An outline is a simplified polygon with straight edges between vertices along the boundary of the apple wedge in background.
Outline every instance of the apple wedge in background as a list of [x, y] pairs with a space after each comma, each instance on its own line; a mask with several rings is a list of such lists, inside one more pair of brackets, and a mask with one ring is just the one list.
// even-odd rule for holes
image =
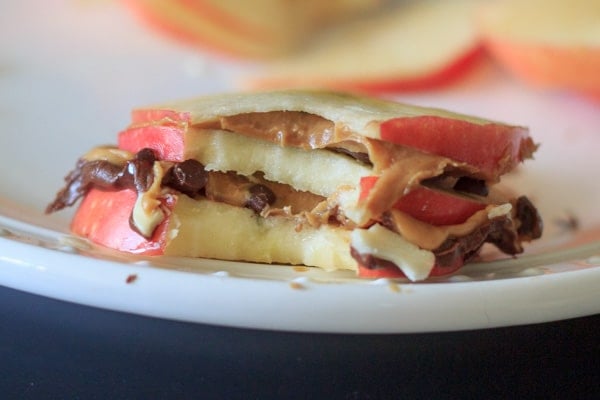
[[484, 4], [478, 15], [478, 22], [486, 48], [497, 61], [525, 82], [541, 88], [564, 89], [580, 92], [600, 99], [600, 0], [530, 0], [526, 1], [508, 0]]
[[373, 16], [332, 28], [319, 37], [302, 51], [284, 59], [275, 61], [266, 66], [259, 76], [251, 78], [249, 85], [254, 88], [293, 87], [327, 87], [339, 89], [378, 92], [425, 89], [445, 84], [462, 75], [481, 54], [480, 40], [474, 22], [477, 1], [460, 0], [456, 1], [422, 1], [402, 2]]
[[267, 58], [277, 56], [292, 51], [314, 33], [322, 28], [375, 8], [380, 4], [381, 0], [307, 0], [301, 1], [267, 0], [240, 1], [236, 0], [125, 0], [139, 18], [158, 31], [168, 34], [177, 39], [215, 53], [244, 58]]

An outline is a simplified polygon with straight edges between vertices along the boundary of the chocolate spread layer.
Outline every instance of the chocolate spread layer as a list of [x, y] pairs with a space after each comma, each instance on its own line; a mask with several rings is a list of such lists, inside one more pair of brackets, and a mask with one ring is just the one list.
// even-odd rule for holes
[[[65, 186], [57, 194], [54, 201], [47, 206], [46, 213], [52, 213], [73, 205], [89, 191], [93, 188], [116, 191], [126, 189], [134, 190], [139, 193], [145, 192], [151, 187], [154, 180], [153, 166], [157, 159], [152, 149], [142, 149], [123, 165], [117, 165], [105, 160], [78, 160], [75, 169], [65, 177]], [[175, 163], [168, 169], [161, 181], [161, 186], [171, 188], [192, 197], [202, 195], [210, 199], [225, 202], [232, 205], [249, 208], [258, 213], [276, 201], [276, 196], [268, 187], [260, 183], [252, 182], [247, 178], [237, 175], [205, 170], [204, 166], [196, 160], [190, 159], [182, 162]]]
[[203, 165], [199, 162], [193, 159], [189, 159], [180, 163], [177, 163], [169, 169], [163, 178], [162, 185], [171, 187], [191, 197], [193, 197], [199, 193], [206, 185], [208, 181], [208, 174]]
[[73, 205], [93, 187], [108, 190], [115, 190], [130, 189], [138, 192], [146, 192], [151, 186], [155, 177], [152, 170], [156, 157], [152, 149], [143, 149], [123, 166], [117, 165], [105, 160], [91, 160], [79, 159], [75, 167], [65, 178], [66, 185], [57, 193], [54, 201], [47, 206], [45, 213], [52, 213]]

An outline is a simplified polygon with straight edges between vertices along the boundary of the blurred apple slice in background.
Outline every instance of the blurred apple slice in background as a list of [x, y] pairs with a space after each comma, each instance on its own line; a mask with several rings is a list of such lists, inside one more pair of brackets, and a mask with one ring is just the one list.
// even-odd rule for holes
[[521, 79], [532, 85], [545, 88], [568, 89], [588, 94], [600, 98], [600, 0], [527, 0], [505, 0], [484, 4], [478, 16], [478, 20], [485, 46], [496, 60]]
[[177, 39], [213, 52], [241, 58], [268, 58], [292, 51], [309, 36], [323, 27], [377, 7], [384, 0], [306, 0], [300, 1], [278, 0], [254, 0], [250, 1], [228, 0], [126, 0], [126, 2], [140, 19], [159, 32], [168, 34]]
[[477, 1], [460, 0], [456, 1], [423, 1], [401, 2], [377, 15], [342, 25], [329, 30], [301, 52], [269, 64], [258, 76], [250, 78], [250, 85], [254, 88], [292, 87], [327, 87], [339, 89], [374, 91], [392, 91], [413, 90], [434, 87], [447, 83], [460, 76], [471, 66], [481, 53], [480, 41], [474, 22]]

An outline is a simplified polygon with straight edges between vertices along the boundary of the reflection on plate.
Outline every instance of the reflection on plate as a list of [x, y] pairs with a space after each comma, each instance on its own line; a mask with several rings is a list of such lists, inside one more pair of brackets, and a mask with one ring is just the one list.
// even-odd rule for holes
[[69, 212], [48, 217], [40, 212], [61, 184], [61, 179], [81, 153], [98, 144], [113, 142], [117, 132], [127, 124], [131, 107], [217, 91], [231, 90], [243, 66], [205, 58], [194, 50], [158, 40], [133, 22], [115, 2], [100, 2], [84, 6], [78, 2], [32, 2], [39, 12], [31, 14], [32, 5], [25, 1], [9, 3], [1, 16], [12, 23], [0, 24], [0, 42], [3, 50], [0, 65], [0, 279], [1, 285], [78, 303], [153, 316], [197, 322], [270, 329], [329, 332], [408, 332], [467, 329], [540, 322], [600, 313], [600, 210], [597, 206], [600, 193], [596, 172], [600, 170], [600, 115], [597, 104], [563, 94], [536, 92], [524, 87], [490, 65], [484, 65], [464, 81], [443, 90], [398, 96], [401, 101], [438, 107], [527, 126], [541, 146], [535, 159], [505, 181], [530, 198], [538, 207], [546, 223], [545, 236], [520, 258], [488, 261], [496, 256], [488, 251], [483, 262], [468, 265], [452, 277], [417, 284], [383, 279], [372, 281], [360, 280], [347, 273], [328, 273], [312, 268], [170, 258], [140, 259], [97, 248], [67, 235]]

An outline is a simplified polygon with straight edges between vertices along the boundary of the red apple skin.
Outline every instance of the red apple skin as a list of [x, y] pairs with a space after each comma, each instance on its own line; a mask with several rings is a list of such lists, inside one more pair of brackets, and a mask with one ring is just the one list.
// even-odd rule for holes
[[[151, 238], [147, 239], [136, 232], [129, 225], [130, 215], [136, 200], [136, 193], [130, 190], [112, 191], [104, 191], [92, 188], [84, 198], [71, 223], [71, 229], [74, 234], [85, 237], [94, 243], [121, 251], [137, 254], [152, 255], [163, 255], [166, 242], [166, 234], [168, 223], [168, 217], [156, 228]], [[172, 209], [175, 202], [174, 198], [165, 199], [164, 207]]]
[[189, 114], [166, 110], [137, 110], [132, 113], [132, 125], [127, 129], [119, 133], [118, 138], [118, 147], [125, 150], [135, 153], [144, 148], [150, 148], [154, 150], [159, 159], [164, 160], [178, 162], [184, 161], [184, 135], [189, 123]]
[[119, 135], [118, 146], [120, 148], [135, 153], [144, 148], [151, 148], [159, 159], [169, 161], [179, 162], [183, 161], [184, 137], [182, 131], [177, 128], [166, 126], [148, 126], [144, 127], [128, 129]]
[[411, 147], [430, 153], [447, 157], [457, 161], [464, 162], [478, 168], [483, 178], [492, 181], [497, 181], [501, 175], [515, 168], [517, 164], [530, 157], [537, 147], [530, 138], [526, 128], [494, 123], [489, 123], [482, 125], [458, 119], [451, 119], [433, 116], [419, 116], [415, 117], [392, 119], [381, 124], [381, 138], [387, 141]]
[[[460, 224], [464, 222], [476, 212], [484, 209], [486, 205], [478, 201], [434, 190], [424, 187], [419, 187], [412, 190], [397, 201], [393, 207], [421, 221], [435, 226], [439, 226]], [[377, 180], [377, 176], [363, 177], [360, 183], [361, 190], [359, 200], [365, 199]]]
[[[465, 53], [457, 56], [455, 60], [449, 60], [448, 65], [438, 70], [430, 71], [419, 76], [394, 76], [365, 80], [358, 69], [356, 79], [337, 80], [334, 75], [328, 79], [304, 77], [300, 76], [283, 78], [263, 77], [250, 82], [250, 86], [262, 89], [268, 88], [313, 86], [371, 94], [379, 94], [420, 91], [439, 88], [450, 84], [458, 80], [471, 70], [482, 57], [484, 53], [482, 45], [478, 45]], [[356, 68], [361, 68], [359, 63]]]
[[472, 200], [435, 191], [427, 188], [422, 187], [413, 190], [398, 200], [398, 202], [393, 207], [408, 214], [415, 218], [427, 223], [438, 226], [459, 224], [463, 223], [476, 212], [486, 208], [485, 204]]
[[470, 51], [458, 57], [444, 68], [434, 72], [417, 77], [406, 78], [400, 77], [369, 82], [357, 80], [355, 83], [349, 82], [345, 85], [340, 85], [340, 88], [354, 89], [368, 93], [384, 93], [407, 92], [434, 89], [448, 85], [458, 80], [474, 67], [477, 62], [481, 59], [484, 52], [482, 46], [477, 46]]
[[554, 46], [537, 43], [520, 43], [496, 37], [488, 37], [485, 42], [485, 47], [499, 63], [516, 76], [525, 82], [538, 87], [573, 90], [584, 93], [600, 92], [600, 48], [582, 47], [564, 47]]

